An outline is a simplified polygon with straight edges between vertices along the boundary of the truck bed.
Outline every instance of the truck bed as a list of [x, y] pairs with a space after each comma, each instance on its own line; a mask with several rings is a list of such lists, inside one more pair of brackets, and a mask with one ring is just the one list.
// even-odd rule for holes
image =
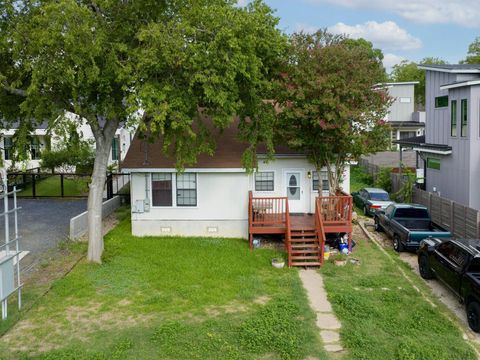
[[445, 232], [446, 230], [434, 224], [429, 220], [403, 219], [399, 219], [401, 220], [396, 220], [399, 224], [403, 226], [410, 231], [435, 232]]

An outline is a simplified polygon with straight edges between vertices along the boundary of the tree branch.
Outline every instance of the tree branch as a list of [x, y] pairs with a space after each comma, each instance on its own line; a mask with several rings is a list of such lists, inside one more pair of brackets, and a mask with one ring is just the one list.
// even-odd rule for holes
[[17, 89], [10, 86], [4, 83], [2, 83], [1, 86], [3, 89], [13, 95], [21, 96], [22, 97], [27, 97], [27, 93], [26, 90], [21, 89]]

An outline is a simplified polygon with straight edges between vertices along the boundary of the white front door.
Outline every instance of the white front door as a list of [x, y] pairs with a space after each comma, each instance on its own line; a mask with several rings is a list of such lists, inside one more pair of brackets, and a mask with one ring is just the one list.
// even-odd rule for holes
[[286, 191], [288, 199], [289, 205], [289, 211], [292, 213], [303, 213], [305, 209], [304, 208], [303, 184], [302, 177], [302, 172], [298, 171], [287, 171], [285, 174], [285, 181]]

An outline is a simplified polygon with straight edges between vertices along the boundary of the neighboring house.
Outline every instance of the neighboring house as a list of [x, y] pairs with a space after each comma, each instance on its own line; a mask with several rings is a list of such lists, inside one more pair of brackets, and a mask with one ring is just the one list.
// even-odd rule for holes
[[463, 65], [419, 65], [420, 68], [426, 71], [426, 126], [425, 137], [404, 140], [402, 145], [409, 146], [416, 150], [425, 162], [425, 169], [426, 190], [450, 199], [469, 207], [480, 209], [480, 192], [478, 188], [480, 175], [480, 65], [461, 64]]
[[425, 112], [415, 111], [415, 86], [419, 81], [412, 81], [410, 82], [385, 83], [374, 85], [380, 89], [387, 89], [388, 94], [393, 100], [386, 118], [386, 120], [391, 127], [391, 138], [392, 146], [397, 148], [397, 145], [393, 145], [393, 141], [424, 135], [425, 121]]
[[[28, 160], [24, 162], [15, 165], [20, 170], [27, 169], [34, 169], [40, 167], [41, 154], [44, 150], [56, 147], [54, 146], [62, 140], [55, 134], [55, 129], [49, 131], [47, 122], [36, 127], [30, 136], [30, 144], [27, 152]], [[108, 165], [121, 164], [125, 157], [132, 140], [135, 129], [131, 129], [122, 124], [116, 131], [115, 136], [112, 142], [112, 148], [109, 156]], [[13, 123], [6, 129], [0, 129], [0, 149], [2, 157], [4, 161], [5, 168], [10, 168], [12, 164], [14, 135], [18, 129], [18, 123]], [[94, 137], [90, 127], [84, 120], [78, 127], [78, 132], [83, 140], [94, 142]], [[72, 119], [71, 115], [67, 114], [68, 118]]]
[[[50, 146], [50, 137], [48, 133], [47, 124], [43, 123], [35, 128], [29, 138], [29, 143], [27, 146], [27, 153], [28, 159], [24, 165], [24, 169], [30, 169], [40, 167], [41, 152]], [[0, 129], [0, 149], [2, 157], [4, 160], [4, 167], [8, 169], [12, 166], [13, 152], [13, 137], [18, 129], [18, 123], [13, 123], [6, 129]]]
[[[264, 151], [258, 150], [258, 170], [251, 174], [247, 173], [241, 162], [242, 153], [248, 147], [237, 139], [235, 124], [216, 137], [217, 146], [214, 156], [200, 155], [195, 166], [187, 167], [183, 173], [178, 173], [175, 168], [175, 160], [164, 155], [160, 141], [150, 144], [135, 137], [123, 164], [123, 169], [131, 172], [132, 233], [139, 236], [156, 235], [211, 236], [249, 238], [249, 214], [253, 217], [252, 212], [285, 220], [285, 215], [289, 213], [304, 214], [315, 214], [315, 198], [320, 195], [328, 195], [328, 182], [325, 170], [317, 174], [314, 167], [305, 156], [284, 147], [277, 148], [274, 161], [266, 162]], [[349, 193], [350, 174], [348, 165], [343, 177], [343, 190]], [[253, 210], [249, 197], [249, 191], [252, 198], [261, 198]], [[289, 212], [285, 210], [283, 199], [288, 199]], [[281, 202], [275, 203], [273, 198], [282, 198]], [[307, 220], [313, 222], [314, 216], [309, 216]]]

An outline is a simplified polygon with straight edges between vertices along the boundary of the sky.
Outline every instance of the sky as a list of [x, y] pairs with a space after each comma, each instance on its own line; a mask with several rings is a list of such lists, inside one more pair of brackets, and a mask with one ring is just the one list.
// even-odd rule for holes
[[[426, 57], [437, 57], [453, 64], [465, 58], [469, 46], [480, 33], [480, 0], [263, 0], [275, 11], [275, 15], [280, 18], [280, 28], [288, 33], [302, 30], [308, 32], [312, 32], [320, 28], [328, 28], [330, 32], [345, 34], [355, 38], [362, 37], [372, 42], [376, 48], [380, 48], [384, 54], [384, 65], [389, 73], [393, 65], [405, 59], [411, 61], [417, 62]], [[240, 0], [241, 4], [248, 0]]]

